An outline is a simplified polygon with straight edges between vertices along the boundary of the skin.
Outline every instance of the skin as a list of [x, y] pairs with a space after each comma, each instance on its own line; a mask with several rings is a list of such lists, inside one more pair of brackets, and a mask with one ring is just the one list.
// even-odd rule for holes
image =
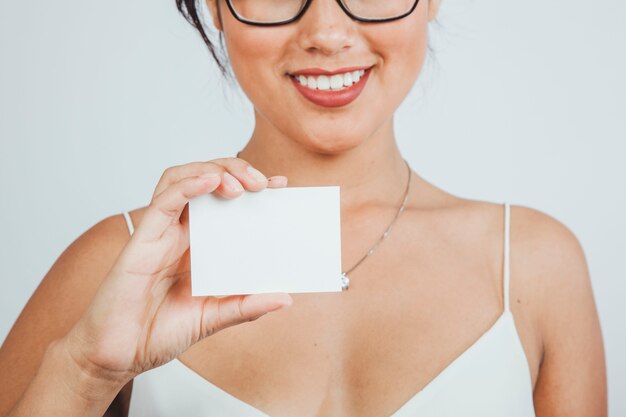
[[[214, 2], [208, 2], [218, 28], [223, 31], [235, 76], [254, 105], [255, 130], [239, 157], [187, 164], [165, 170], [149, 206], [131, 212], [137, 230], [131, 239], [120, 214], [103, 219], [78, 238], [60, 256], [29, 301], [0, 350], [0, 415], [102, 415], [113, 398], [135, 375], [174, 358], [209, 381], [271, 416], [376, 416], [392, 414], [483, 334], [502, 313], [502, 263], [503, 209], [500, 204], [460, 198], [443, 191], [412, 172], [408, 204], [390, 236], [375, 254], [353, 271], [350, 291], [343, 293], [299, 294], [244, 298], [193, 300], [187, 294], [189, 264], [184, 189], [187, 196], [212, 191], [229, 198], [270, 187], [301, 186], [334, 184], [341, 186], [342, 258], [345, 270], [361, 258], [395, 215], [408, 177], [393, 131], [393, 114], [419, 75], [425, 57], [427, 23], [435, 17], [440, 2], [421, 0], [413, 15], [390, 24], [364, 25], [349, 19], [332, 0], [316, 0], [299, 23], [275, 28], [258, 28], [238, 23], [222, 4], [220, 16]], [[574, 234], [561, 222], [537, 210], [517, 205], [511, 207], [511, 272], [510, 305], [528, 364], [537, 416], [607, 416], [605, 359], [601, 332], [584, 252]], [[300, 97], [284, 73], [310, 67], [332, 69], [360, 64], [374, 65], [368, 84], [359, 99], [341, 109], [320, 108]], [[272, 180], [256, 182], [244, 172], [250, 164]], [[227, 188], [223, 173], [230, 172], [243, 187], [238, 191]], [[220, 179], [201, 181], [196, 176], [209, 171], [221, 172]], [[188, 324], [182, 328], [167, 319], [174, 316]], [[179, 331], [177, 339], [158, 336]], [[154, 313], [154, 301], [163, 306]], [[160, 260], [147, 265], [145, 258]]]

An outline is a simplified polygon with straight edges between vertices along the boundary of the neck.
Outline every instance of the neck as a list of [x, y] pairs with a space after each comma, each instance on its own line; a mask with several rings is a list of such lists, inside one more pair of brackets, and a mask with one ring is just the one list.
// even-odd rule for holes
[[282, 175], [288, 177], [288, 186], [317, 186], [336, 185], [340, 186], [342, 211], [358, 210], [371, 204], [397, 206], [404, 193], [408, 178], [408, 169], [397, 146], [393, 129], [393, 121], [391, 118], [383, 127], [356, 147], [343, 152], [323, 153], [305, 147], [297, 142], [274, 131], [266, 132], [257, 124], [250, 140], [238, 156], [247, 161], [267, 176]]

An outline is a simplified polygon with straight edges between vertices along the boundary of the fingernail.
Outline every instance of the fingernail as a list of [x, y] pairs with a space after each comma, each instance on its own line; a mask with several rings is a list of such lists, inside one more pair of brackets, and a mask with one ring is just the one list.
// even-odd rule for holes
[[265, 182], [267, 179], [261, 172], [251, 166], [248, 166], [246, 170], [249, 175], [255, 180], [261, 182]]
[[278, 304], [280, 306], [279, 309], [288, 307], [292, 305], [293, 303], [293, 299], [290, 294], [286, 293], [282, 293], [280, 294], [282, 299]]
[[273, 183], [275, 182], [278, 183], [282, 183], [287, 184], [287, 177], [283, 176], [273, 176], [268, 178], [268, 182], [269, 181]]
[[229, 189], [233, 191], [238, 192], [243, 190], [243, 188], [237, 179], [227, 172], [225, 172], [224, 175], [224, 182]]

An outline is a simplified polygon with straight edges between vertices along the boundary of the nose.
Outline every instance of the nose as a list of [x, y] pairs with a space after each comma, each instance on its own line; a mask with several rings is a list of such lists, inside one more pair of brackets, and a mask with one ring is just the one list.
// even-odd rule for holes
[[318, 52], [325, 55], [334, 55], [342, 51], [349, 49], [354, 43], [357, 22], [352, 20], [341, 8], [337, 0], [312, 0], [307, 10], [297, 24], [299, 35], [299, 43], [302, 48], [313, 53]]

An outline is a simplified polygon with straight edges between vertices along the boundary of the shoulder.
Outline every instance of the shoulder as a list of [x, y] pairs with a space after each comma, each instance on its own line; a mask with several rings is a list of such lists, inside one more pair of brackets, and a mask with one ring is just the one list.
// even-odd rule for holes
[[[82, 314], [129, 238], [129, 232], [123, 215], [119, 213], [101, 219], [78, 236], [58, 257], [41, 281], [16, 320], [0, 349], [0, 385], [8, 390], [0, 402], [0, 416], [10, 407], [28, 384], [38, 367], [42, 356], [49, 343], [67, 333]], [[139, 222], [145, 209], [138, 209], [129, 213], [135, 222]], [[30, 346], [25, 351], [24, 346]]]
[[[568, 310], [574, 307], [582, 309], [590, 309], [591, 285], [586, 258], [581, 242], [572, 230], [559, 219], [538, 209], [522, 205], [510, 204], [510, 296], [511, 308], [525, 315], [532, 315], [531, 319], [542, 334], [554, 334], [551, 328], [565, 315], [572, 313]], [[478, 246], [492, 254], [500, 271], [502, 257], [505, 220], [504, 203], [460, 199], [457, 203], [450, 206], [451, 216], [458, 225], [454, 230], [465, 230], [468, 240], [474, 240]]]
[[536, 320], [544, 330], [542, 334], [546, 335], [545, 329], [555, 324], [554, 320], [566, 313], [573, 302], [583, 308], [581, 301], [591, 296], [591, 286], [587, 263], [583, 247], [575, 233], [560, 220], [540, 210], [522, 205], [510, 205], [510, 253], [511, 285], [517, 287], [524, 297], [528, 307], [534, 314]]
[[[123, 213], [117, 213], [101, 219], [77, 237], [61, 254], [51, 269], [50, 273], [69, 267], [74, 271], [79, 270], [91, 273], [87, 276], [99, 276], [106, 272], [130, 238], [130, 233]], [[132, 222], [135, 227], [139, 224], [146, 208], [139, 208], [128, 212]]]
[[[73, 284], [76, 292], [85, 291], [91, 295], [108, 272], [115, 260], [130, 238], [130, 232], [123, 213], [116, 213], [102, 219], [94, 224], [74, 240], [59, 257], [43, 280], [62, 280], [65, 285]], [[134, 227], [138, 226], [145, 211], [145, 207], [127, 211]]]
[[[541, 211], [523, 206], [511, 206], [511, 286], [518, 284], [525, 297], [526, 303], [520, 306], [531, 314], [535, 329], [540, 338], [541, 354], [539, 373], [534, 393], [535, 407], [539, 415], [606, 416], [606, 368], [602, 333], [585, 253], [581, 243], [572, 230], [561, 221]], [[512, 308], [518, 303], [511, 300]]]
[[[102, 219], [94, 224], [75, 239], [61, 255], [59, 260], [77, 261], [89, 265], [96, 266], [102, 262], [106, 264], [120, 251], [128, 240], [130, 235], [123, 213], [117, 213]], [[137, 210], [133, 210], [128, 212], [135, 227], [138, 222], [138, 217]], [[100, 255], [100, 261], [93, 256], [96, 252]]]
[[533, 286], [534, 294], [542, 304], [543, 309], [558, 307], [563, 303], [574, 301], [571, 297], [579, 297], [589, 290], [590, 280], [585, 253], [580, 241], [572, 230], [561, 221], [556, 218], [537, 209], [519, 205], [511, 205], [511, 268], [515, 268], [524, 281]]
[[520, 244], [533, 245], [541, 245], [537, 248], [536, 255], [543, 255], [544, 261], [555, 260], [555, 257], [560, 257], [565, 256], [570, 260], [572, 256], [580, 261], [584, 261], [584, 256], [582, 247], [578, 239], [572, 230], [561, 221], [554, 217], [537, 209], [520, 205], [511, 205], [511, 232], [515, 234], [516, 239]]
[[[571, 229], [558, 219], [540, 210], [522, 205], [510, 204], [510, 235], [511, 281], [522, 281], [538, 290], [550, 291], [563, 285], [570, 286], [582, 285], [589, 280], [584, 252], [580, 241]], [[426, 204], [411, 208], [415, 218], [428, 220], [429, 224], [440, 225], [438, 230], [453, 237], [458, 240], [462, 240], [482, 251], [486, 250], [498, 259], [501, 257], [504, 234], [505, 218], [504, 202], [495, 202], [463, 198], [442, 193], [435, 199]]]

